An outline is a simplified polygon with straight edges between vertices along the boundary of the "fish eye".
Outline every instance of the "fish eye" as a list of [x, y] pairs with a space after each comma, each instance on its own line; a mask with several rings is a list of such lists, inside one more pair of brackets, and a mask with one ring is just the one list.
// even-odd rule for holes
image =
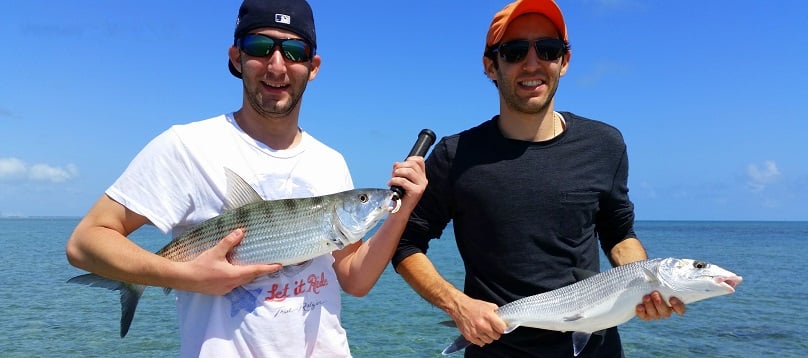
[[369, 200], [369, 196], [366, 194], [360, 194], [358, 198], [361, 204], [362, 203], [367, 203]]
[[701, 261], [694, 261], [693, 266], [697, 269], [706, 269], [709, 264], [705, 262]]

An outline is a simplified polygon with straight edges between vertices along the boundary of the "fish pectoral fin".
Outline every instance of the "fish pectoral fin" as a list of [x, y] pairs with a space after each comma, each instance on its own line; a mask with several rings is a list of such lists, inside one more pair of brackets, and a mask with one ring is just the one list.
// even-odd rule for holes
[[590, 338], [591, 334], [584, 332], [573, 332], [572, 335], [573, 348], [574, 352], [574, 356], [578, 356], [584, 349]]
[[227, 191], [223, 209], [226, 211], [238, 208], [245, 205], [257, 202], [263, 201], [263, 198], [240, 176], [228, 168], [224, 168], [227, 181]]
[[575, 314], [571, 316], [562, 317], [563, 321], [567, 322], [576, 321], [581, 319], [585, 317], [582, 314], [578, 313]]
[[650, 283], [657, 285], [661, 284], [656, 274], [648, 269], [647, 268], [643, 268], [642, 270], [645, 282]]

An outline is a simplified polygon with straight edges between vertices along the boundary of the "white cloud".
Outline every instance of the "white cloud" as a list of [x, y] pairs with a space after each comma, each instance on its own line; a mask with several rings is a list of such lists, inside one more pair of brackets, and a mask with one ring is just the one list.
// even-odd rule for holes
[[18, 159], [14, 158], [0, 158], [0, 179], [12, 178], [10, 179], [25, 177], [26, 167], [25, 163]]
[[765, 161], [762, 167], [759, 167], [755, 164], [749, 164], [747, 167], [747, 183], [752, 191], [761, 191], [771, 184], [779, 180], [782, 175], [774, 161]]
[[73, 179], [79, 175], [78, 167], [72, 164], [68, 164], [63, 167], [56, 167], [45, 164], [39, 164], [29, 165], [17, 158], [0, 158], [0, 181], [5, 180], [28, 180], [42, 182], [61, 183]]

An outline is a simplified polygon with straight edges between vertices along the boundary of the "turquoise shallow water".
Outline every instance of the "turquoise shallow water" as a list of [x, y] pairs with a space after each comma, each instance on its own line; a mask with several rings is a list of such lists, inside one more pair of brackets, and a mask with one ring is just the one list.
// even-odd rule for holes
[[[654, 322], [630, 321], [620, 327], [627, 357], [800, 357], [808, 355], [808, 341], [805, 337], [808, 315], [803, 308], [808, 292], [805, 260], [808, 255], [808, 222], [637, 222], [637, 232], [652, 257], [686, 257], [709, 261], [742, 275], [745, 280], [736, 293], [691, 304], [685, 316]], [[64, 243], [78, 220], [70, 218], [34, 218], [20, 219], [0, 218], [0, 254], [4, 267], [0, 276], [0, 357], [109, 357], [113, 356], [144, 357], [177, 356], [178, 340], [173, 298], [152, 287], [144, 294], [129, 334], [122, 340], [118, 335], [120, 307], [117, 294], [106, 290], [66, 284], [67, 279], [82, 272], [69, 266], [64, 256]], [[456, 330], [437, 324], [447, 319], [444, 313], [424, 302], [389, 267], [370, 294], [363, 298], [345, 296], [343, 304], [343, 323], [348, 333], [353, 354], [357, 357], [440, 357], [440, 351], [456, 336]], [[444, 238], [433, 243], [430, 256], [444, 276], [462, 286], [462, 266], [457, 255], [451, 230], [447, 230]], [[167, 242], [168, 238], [151, 227], [135, 233], [133, 240], [155, 251]]]

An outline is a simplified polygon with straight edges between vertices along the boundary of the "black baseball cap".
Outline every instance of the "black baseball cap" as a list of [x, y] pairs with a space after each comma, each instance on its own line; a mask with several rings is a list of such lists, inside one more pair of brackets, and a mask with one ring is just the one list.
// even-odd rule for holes
[[[252, 30], [265, 27], [279, 28], [293, 32], [300, 36], [312, 46], [312, 56], [316, 49], [316, 39], [315, 28], [312, 10], [307, 1], [303, 0], [244, 0], [240, 7], [234, 33], [234, 42]], [[228, 67], [232, 75], [238, 78], [242, 77], [240, 72], [228, 61]]]

